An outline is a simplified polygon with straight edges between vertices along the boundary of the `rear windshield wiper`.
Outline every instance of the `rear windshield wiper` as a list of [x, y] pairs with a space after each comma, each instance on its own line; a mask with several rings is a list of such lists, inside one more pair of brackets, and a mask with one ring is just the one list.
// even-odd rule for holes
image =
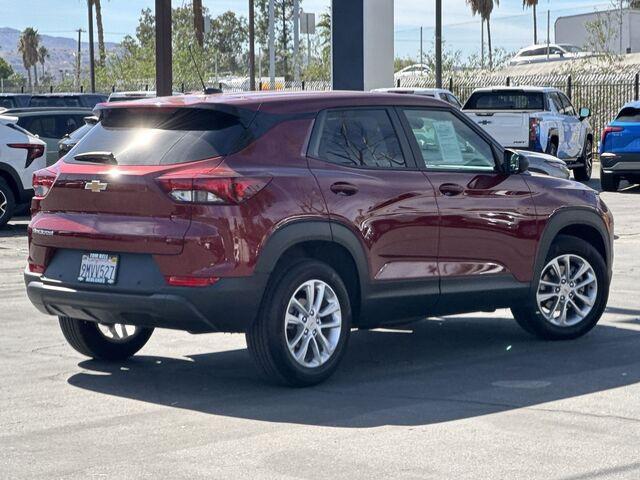
[[99, 163], [106, 164], [117, 165], [118, 163], [115, 157], [112, 152], [104, 152], [96, 151], [94, 152], [87, 152], [79, 154], [74, 156], [74, 160], [80, 162]]

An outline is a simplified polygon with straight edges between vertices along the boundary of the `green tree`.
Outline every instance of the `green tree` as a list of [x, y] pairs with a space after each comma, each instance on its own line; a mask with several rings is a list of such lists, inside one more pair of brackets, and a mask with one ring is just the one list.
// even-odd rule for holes
[[23, 65], [27, 72], [29, 89], [33, 87], [30, 67], [34, 67], [35, 79], [35, 85], [37, 86], [38, 82], [37, 75], [38, 52], [39, 36], [36, 29], [28, 27], [21, 33], [18, 44], [18, 50], [22, 58]]
[[98, 38], [98, 45], [99, 57], [98, 66], [104, 67], [106, 60], [106, 51], [104, 37], [104, 32], [101, 0], [89, 0], [92, 1], [95, 8], [96, 21]]
[[[276, 71], [279, 72], [288, 79], [289, 75], [289, 67], [293, 54], [292, 50], [289, 45], [293, 37], [293, 0], [275, 0], [274, 4], [275, 16], [275, 24], [274, 24], [276, 59]], [[268, 45], [268, 33], [269, 17], [268, 12], [269, 0], [255, 0], [256, 22], [255, 24], [257, 45], [261, 46], [263, 50], [267, 51]], [[302, 0], [299, 0], [300, 7], [302, 7]]]
[[42, 68], [42, 75], [44, 78], [45, 72], [45, 63], [50, 57], [48, 50], [45, 46], [41, 45], [38, 49], [38, 62], [41, 64]]
[[10, 64], [7, 62], [1, 57], [0, 58], [0, 78], [5, 79], [7, 79], [13, 75], [14, 75], [14, 71]]
[[208, 39], [217, 55], [219, 70], [234, 72], [244, 71], [244, 65], [240, 66], [243, 59], [243, 52], [246, 46], [248, 38], [248, 28], [246, 18], [236, 15], [233, 11], [228, 11], [213, 19], [211, 25], [211, 31]]
[[[471, 8], [473, 15], [479, 14], [482, 20], [482, 25], [486, 22], [487, 33], [489, 64], [489, 68], [493, 70], [493, 63], [492, 44], [490, 22], [490, 18], [493, 11], [494, 7], [499, 5], [499, 0], [466, 0], [467, 3]], [[483, 25], [480, 26], [483, 28]]]

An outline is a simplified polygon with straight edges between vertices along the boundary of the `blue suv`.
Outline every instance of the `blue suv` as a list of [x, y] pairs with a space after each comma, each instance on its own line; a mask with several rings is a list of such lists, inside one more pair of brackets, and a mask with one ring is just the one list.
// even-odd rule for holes
[[640, 102], [629, 102], [622, 108], [615, 118], [603, 131], [600, 149], [601, 172], [600, 170], [601, 186], [604, 191], [616, 191], [619, 186], [620, 180], [624, 178], [634, 183], [640, 183]]

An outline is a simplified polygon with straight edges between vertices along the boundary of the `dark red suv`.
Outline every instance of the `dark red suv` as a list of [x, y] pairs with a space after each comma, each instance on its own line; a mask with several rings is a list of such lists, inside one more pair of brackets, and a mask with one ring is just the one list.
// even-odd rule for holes
[[272, 379], [295, 385], [312, 385], [330, 376], [341, 359], [352, 327], [366, 329], [431, 316], [509, 307], [524, 330], [548, 340], [580, 337], [594, 327], [605, 308], [611, 275], [613, 216], [594, 190], [575, 182], [526, 173], [526, 159], [504, 149], [453, 107], [426, 97], [337, 92], [185, 96], [97, 106], [100, 122], [56, 165], [35, 175], [28, 267], [25, 277], [29, 298], [43, 312], [58, 316], [66, 340], [80, 353], [104, 360], [120, 360], [137, 353], [157, 326], [194, 332], [244, 332], [254, 360]]

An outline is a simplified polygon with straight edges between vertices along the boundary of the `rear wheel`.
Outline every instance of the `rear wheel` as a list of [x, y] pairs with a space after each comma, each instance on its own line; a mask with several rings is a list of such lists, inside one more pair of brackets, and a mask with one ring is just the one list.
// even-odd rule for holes
[[603, 258], [593, 246], [579, 238], [561, 235], [554, 242], [550, 249], [536, 287], [535, 291], [524, 305], [512, 308], [512, 312], [516, 320], [524, 330], [544, 339], [555, 340], [574, 339], [587, 333], [596, 325], [605, 309], [609, 290], [609, 279]]
[[11, 189], [4, 179], [0, 178], [0, 228], [4, 227], [9, 221], [13, 217], [15, 206], [15, 197]]
[[84, 355], [96, 359], [114, 361], [127, 359], [139, 351], [148, 341], [154, 329], [120, 324], [106, 325], [65, 317], [59, 317], [59, 323], [66, 340], [75, 350]]
[[592, 140], [588, 139], [586, 143], [584, 151], [582, 157], [583, 166], [578, 168], [574, 169], [574, 178], [579, 181], [590, 181], [592, 173], [593, 151], [593, 147]]
[[601, 167], [600, 173], [600, 177], [601, 187], [603, 191], [614, 192], [618, 190], [620, 182], [620, 177], [614, 174], [604, 172]]
[[313, 260], [305, 260], [274, 273], [265, 295], [265, 300], [258, 317], [246, 334], [248, 348], [253, 358], [265, 375], [273, 381], [294, 386], [307, 386], [322, 382], [335, 371], [346, 349], [351, 323], [351, 308], [347, 290], [340, 276], [329, 265]]

